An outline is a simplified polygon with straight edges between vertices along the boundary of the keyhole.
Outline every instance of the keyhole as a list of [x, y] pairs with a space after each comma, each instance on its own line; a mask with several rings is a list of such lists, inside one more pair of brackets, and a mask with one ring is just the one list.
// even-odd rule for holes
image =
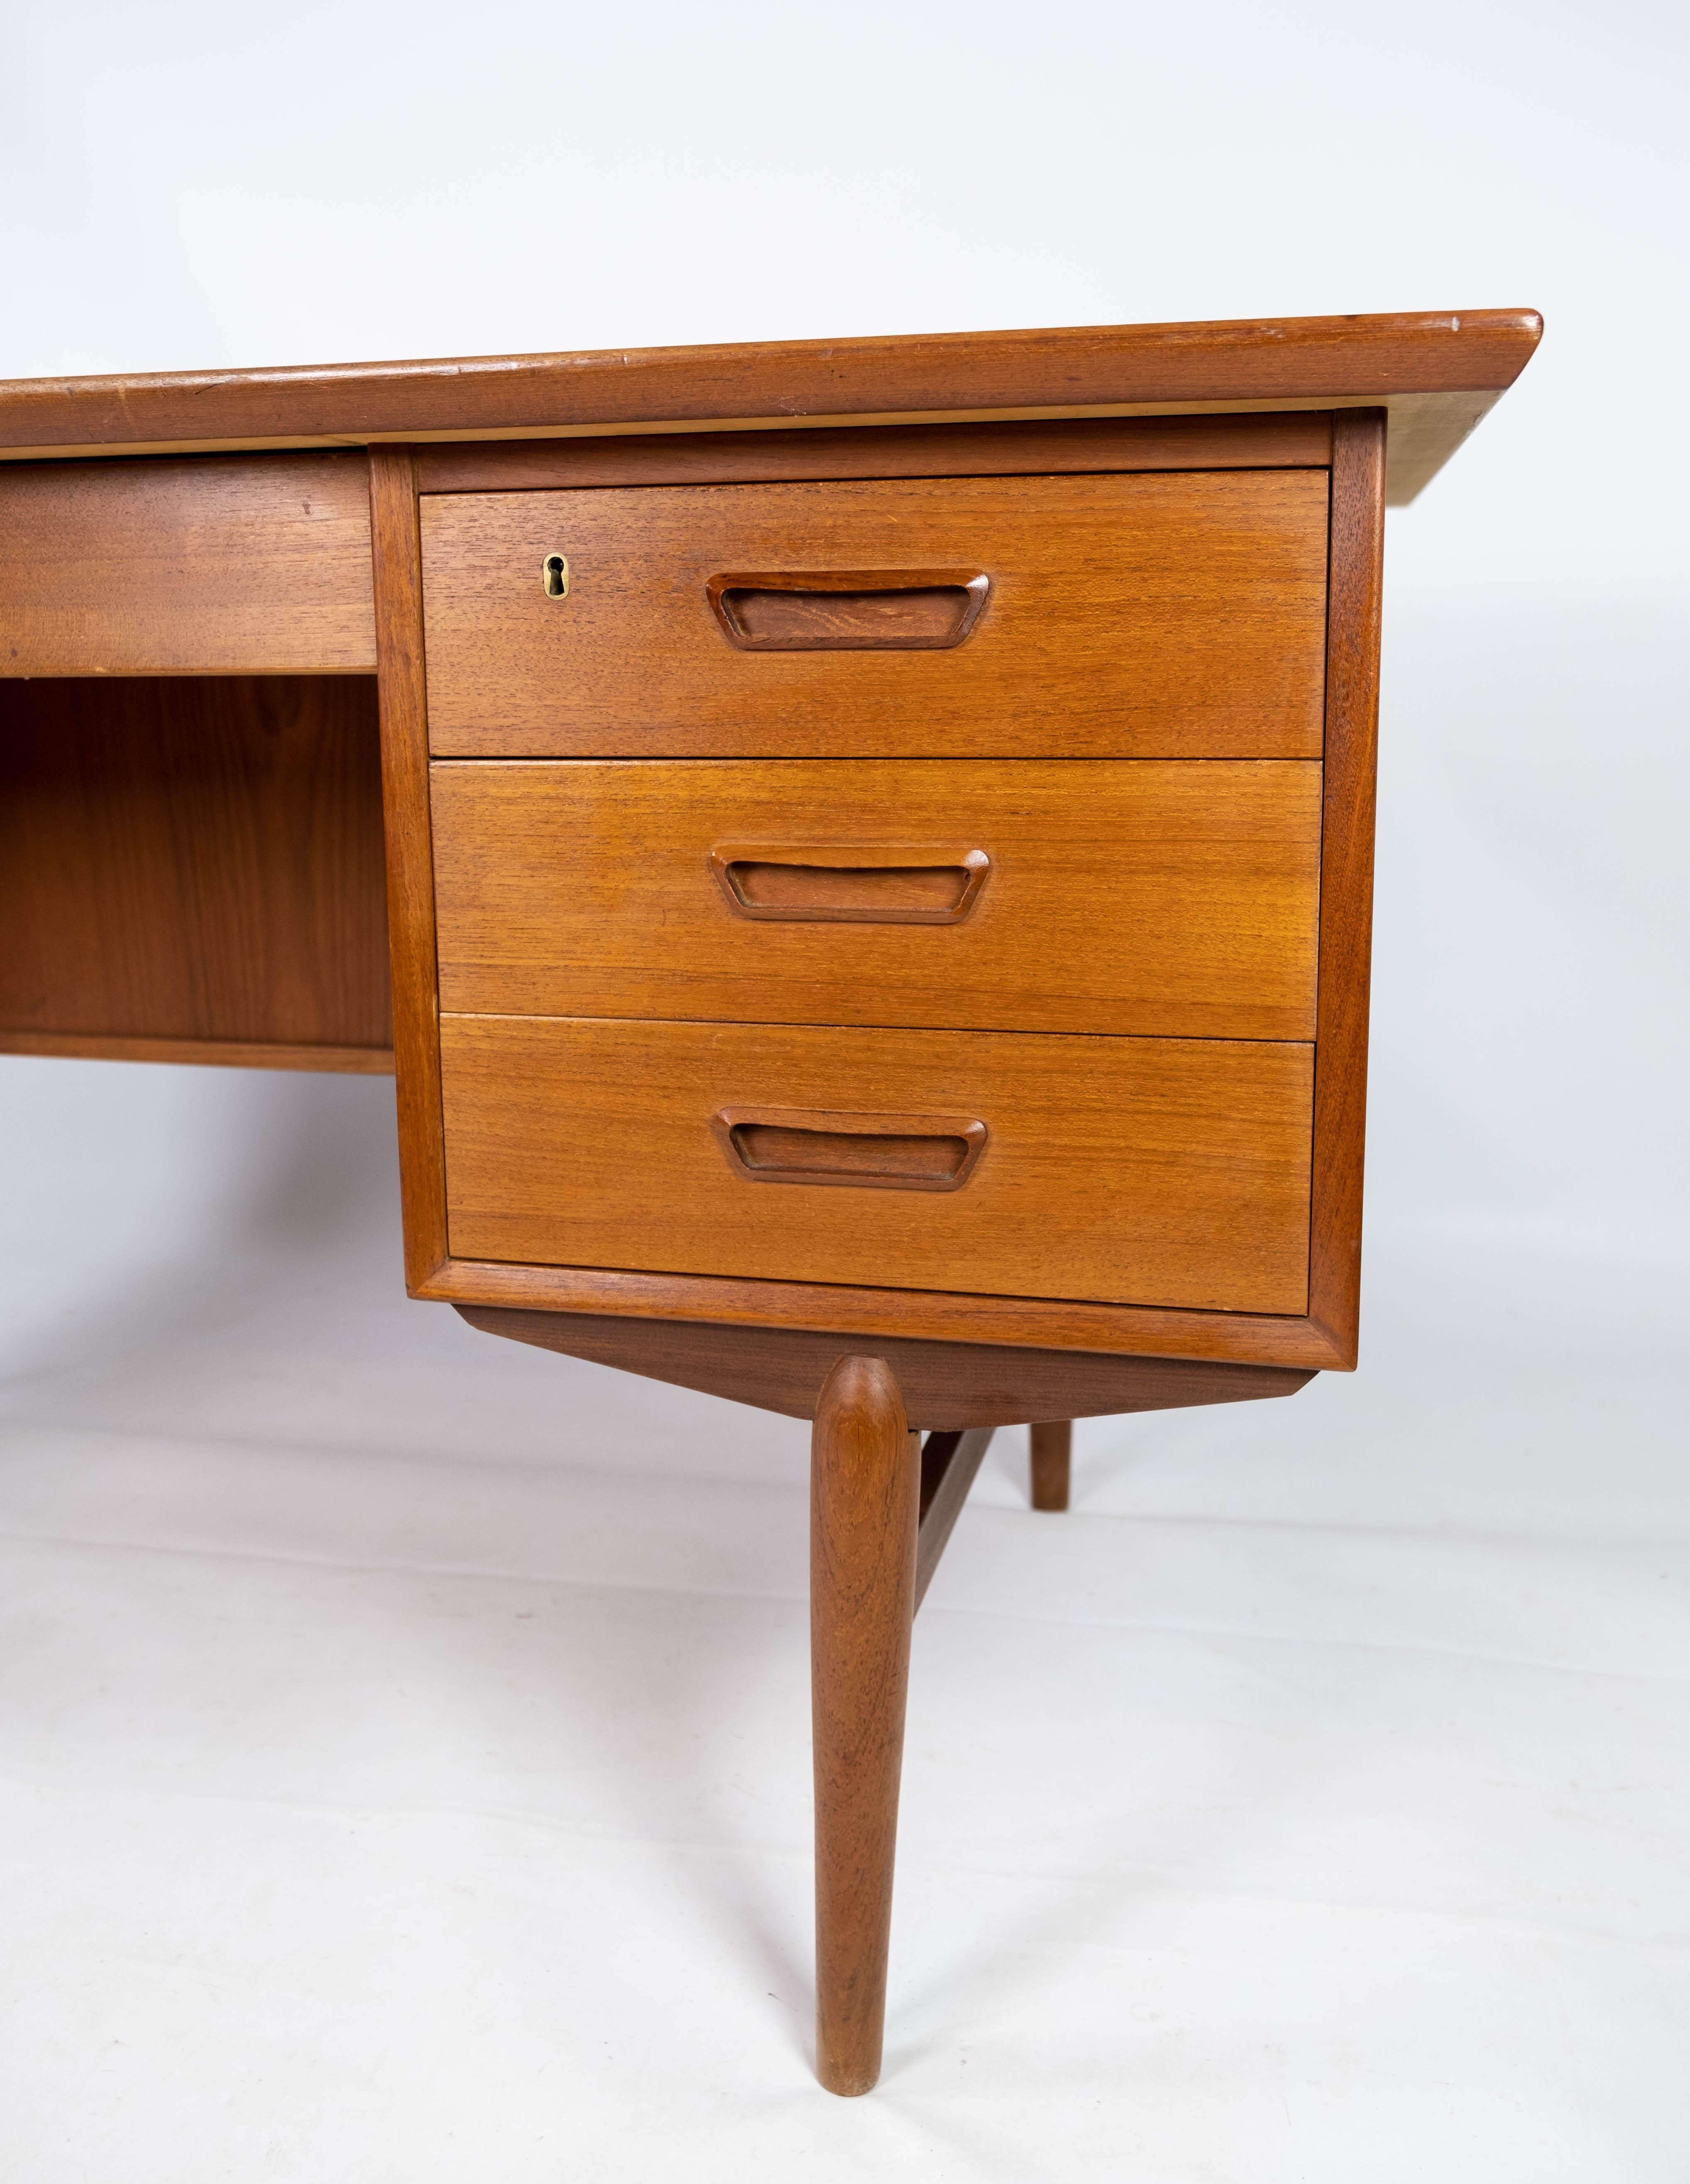
[[567, 560], [559, 554], [547, 555], [543, 563], [543, 580], [545, 596], [553, 599], [561, 599], [567, 596], [569, 587], [569, 571]]

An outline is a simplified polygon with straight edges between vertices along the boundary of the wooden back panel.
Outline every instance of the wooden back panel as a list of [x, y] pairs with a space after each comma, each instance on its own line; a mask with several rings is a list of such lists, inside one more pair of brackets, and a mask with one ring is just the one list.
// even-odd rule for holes
[[392, 1066], [376, 691], [371, 677], [0, 681], [0, 1049], [360, 1069]]

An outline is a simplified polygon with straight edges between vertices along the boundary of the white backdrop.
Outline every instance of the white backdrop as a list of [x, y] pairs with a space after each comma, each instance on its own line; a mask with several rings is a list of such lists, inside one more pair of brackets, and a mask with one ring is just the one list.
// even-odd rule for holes
[[1685, 17], [1665, 6], [1169, 10], [1074, 5], [822, 8], [57, 8], [8, 0], [0, 81], [0, 371], [11, 376], [890, 332], [1533, 304], [1548, 331], [1527, 376], [1418, 504], [1390, 518], [1363, 1369], [1280, 1404], [1086, 1427], [1070, 1518], [1025, 1513], [1014, 1435], [982, 1480], [919, 1625], [887, 2075], [869, 2102], [834, 2103], [809, 2081], [802, 1428], [492, 1342], [402, 1295], [388, 1084], [20, 1060], [2, 1061], [0, 1891], [6, 1896], [0, 2171], [36, 2183], [560, 2177], [1332, 2180], [1681, 2179], [1687, 2019], [1685, 1207]]

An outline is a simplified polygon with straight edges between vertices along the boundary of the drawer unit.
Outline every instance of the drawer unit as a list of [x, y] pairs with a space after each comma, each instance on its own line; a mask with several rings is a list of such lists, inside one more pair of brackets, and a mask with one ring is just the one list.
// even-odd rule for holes
[[[409, 587], [389, 654], [411, 806], [427, 822], [415, 1128], [409, 1263], [421, 1293], [478, 1306], [521, 1302], [745, 1323], [1318, 1365], [1353, 1351], [1379, 482], [1379, 421], [1358, 412], [1291, 448], [1278, 421], [1233, 417], [1232, 461], [1115, 426], [1040, 425], [1038, 447], [969, 426], [950, 443], [878, 431], [651, 443], [380, 459], [376, 483]], [[827, 1174], [764, 1156], [775, 1142], [840, 1164]], [[956, 1174], [870, 1171], [945, 1155]]]
[[1322, 769], [1309, 761], [436, 761], [432, 783], [441, 1006], [449, 1011], [712, 1019], [1307, 1040], [1314, 1032]]
[[441, 1023], [447, 1210], [450, 1250], [462, 1257], [1290, 1314], [1307, 1306], [1313, 1048], [1305, 1043], [1156, 1039], [449, 1016]]
[[1322, 750], [1328, 530], [1328, 475], [1324, 470], [839, 481], [835, 482], [432, 494], [420, 506], [430, 746], [436, 756], [1116, 756], [1318, 757]]

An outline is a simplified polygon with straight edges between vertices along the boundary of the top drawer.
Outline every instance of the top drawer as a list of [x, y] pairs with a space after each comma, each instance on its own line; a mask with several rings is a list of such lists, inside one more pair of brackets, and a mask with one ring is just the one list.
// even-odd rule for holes
[[314, 450], [159, 460], [4, 464], [0, 471], [0, 673], [8, 678], [107, 677], [372, 673], [376, 666], [367, 460], [362, 452]]
[[[1324, 471], [1278, 471], [594, 489], [425, 496], [421, 513], [430, 746], [437, 755], [1313, 757], [1322, 751], [1328, 498]], [[543, 567], [552, 556], [567, 562], [567, 592], [551, 597]]]

